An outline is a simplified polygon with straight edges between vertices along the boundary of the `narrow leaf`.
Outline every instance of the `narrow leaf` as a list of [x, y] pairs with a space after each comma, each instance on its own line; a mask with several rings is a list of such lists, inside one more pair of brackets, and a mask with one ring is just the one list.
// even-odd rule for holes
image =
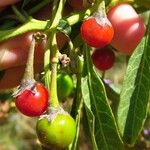
[[118, 132], [115, 120], [107, 99], [105, 90], [102, 82], [99, 76], [95, 71], [93, 67], [91, 62], [89, 50], [87, 49], [86, 48], [85, 61], [85, 65], [86, 75], [83, 77], [82, 82], [82, 93], [84, 100], [84, 102], [88, 119], [89, 128], [90, 128], [91, 137], [94, 149], [94, 150], [98, 150], [102, 149], [107, 150], [123, 150], [123, 145]]
[[76, 74], [77, 80], [76, 85], [76, 89], [73, 101], [72, 109], [71, 114], [75, 119], [76, 121], [76, 134], [74, 139], [72, 143], [67, 150], [77, 150], [78, 148], [79, 135], [80, 129], [81, 113], [82, 112], [83, 100], [81, 94], [81, 76], [79, 73], [77, 76]]
[[57, 28], [57, 30], [60, 30], [58, 31], [65, 33], [63, 34], [69, 35], [71, 32], [71, 27], [67, 21], [62, 19], [59, 21], [59, 24]]
[[143, 39], [131, 57], [128, 64], [127, 70], [124, 81], [120, 97], [120, 101], [118, 109], [118, 124], [121, 132], [123, 136], [124, 141], [129, 144], [133, 145], [136, 141], [137, 137], [139, 134], [143, 126], [144, 122], [146, 118], [148, 104], [150, 85], [150, 35], [150, 22], [147, 36]]

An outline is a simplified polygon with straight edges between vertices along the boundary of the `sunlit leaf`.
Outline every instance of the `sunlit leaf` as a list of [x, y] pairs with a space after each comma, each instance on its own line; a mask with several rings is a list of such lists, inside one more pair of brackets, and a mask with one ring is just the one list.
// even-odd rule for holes
[[82, 80], [82, 93], [84, 100], [85, 107], [87, 115], [89, 128], [90, 130], [91, 138], [93, 145], [93, 150], [97, 150], [101, 149], [108, 150], [121, 150], [123, 149], [123, 145], [118, 132], [115, 120], [108, 102], [103, 84], [100, 78], [97, 74], [93, 68], [90, 58], [90, 55], [88, 49], [86, 49], [85, 60], [85, 67], [86, 73]]
[[[137, 137], [139, 134], [143, 126], [144, 122], [145, 121], [147, 112], [149, 95], [150, 85], [150, 35], [150, 29], [148, 29], [148, 33], [146, 37], [144, 38], [143, 39], [131, 57], [128, 64], [127, 71], [125, 77], [121, 94], [120, 99], [120, 103], [118, 109], [118, 124], [124, 140], [127, 143], [133, 145], [136, 141]], [[150, 27], [150, 22], [148, 26]]]

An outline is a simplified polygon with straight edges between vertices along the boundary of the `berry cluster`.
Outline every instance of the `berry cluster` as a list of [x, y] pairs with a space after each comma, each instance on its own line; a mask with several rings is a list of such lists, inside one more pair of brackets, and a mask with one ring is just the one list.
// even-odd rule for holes
[[111, 49], [107, 47], [108, 45], [109, 44], [118, 51], [123, 53], [127, 55], [131, 55], [134, 50], [141, 40], [145, 33], [145, 27], [144, 23], [140, 17], [135, 11], [131, 5], [127, 4], [119, 4], [114, 7], [112, 7], [108, 12], [106, 16], [105, 13], [101, 11], [96, 12], [94, 15], [86, 19], [82, 22], [81, 29], [81, 36], [84, 41], [90, 46], [96, 48], [96, 49], [92, 55], [92, 60], [94, 65], [99, 69], [103, 71], [109, 69], [113, 66], [115, 58], [114, 52]]

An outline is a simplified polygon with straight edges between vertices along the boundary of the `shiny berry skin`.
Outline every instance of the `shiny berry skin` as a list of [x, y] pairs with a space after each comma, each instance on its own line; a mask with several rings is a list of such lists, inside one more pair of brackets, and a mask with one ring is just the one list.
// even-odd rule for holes
[[47, 109], [48, 105], [48, 92], [46, 88], [41, 84], [39, 83], [35, 83], [35, 86], [32, 90], [26, 89], [19, 95], [16, 98], [15, 103], [18, 110], [25, 115], [30, 117], [34, 117], [39, 116], [44, 113]]
[[74, 119], [68, 114], [57, 114], [55, 118], [51, 121], [47, 120], [49, 119], [45, 117], [38, 120], [37, 122], [36, 129], [37, 135], [40, 141], [43, 146], [43, 147], [47, 148], [56, 149], [63, 149], [70, 145], [73, 140], [75, 136], [76, 132], [76, 125]]
[[104, 71], [109, 69], [113, 66], [115, 59], [115, 55], [113, 51], [107, 47], [105, 47], [101, 49], [97, 49], [93, 52], [92, 57], [92, 61], [96, 68], [98, 68], [100, 70]]
[[57, 75], [57, 91], [58, 97], [60, 101], [63, 100], [71, 94], [73, 90], [74, 86], [73, 81], [70, 75], [69, 75], [65, 73], [61, 73]]
[[113, 7], [108, 11], [107, 15], [114, 28], [114, 36], [110, 44], [116, 49], [120, 52], [127, 55], [131, 55], [134, 50], [137, 46], [143, 37], [145, 33], [146, 28], [144, 23], [140, 16], [138, 15], [132, 6], [128, 4], [122, 3], [123, 4], [119, 4]]
[[81, 26], [80, 32], [81, 34], [82, 39], [86, 42], [89, 46], [97, 48], [101, 48], [105, 46], [110, 43], [113, 37], [114, 31], [112, 26], [109, 20], [105, 17], [102, 17], [97, 15], [95, 16], [89, 17], [88, 19], [84, 20]]

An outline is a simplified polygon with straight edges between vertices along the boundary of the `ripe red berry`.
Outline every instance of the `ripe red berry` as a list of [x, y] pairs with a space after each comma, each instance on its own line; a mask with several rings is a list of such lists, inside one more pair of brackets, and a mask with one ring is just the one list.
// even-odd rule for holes
[[104, 71], [111, 68], [113, 66], [115, 59], [115, 55], [113, 51], [107, 47], [105, 47], [101, 49], [97, 49], [93, 52], [92, 57], [92, 61], [96, 68], [98, 68], [100, 70]]
[[92, 47], [99, 48], [101, 48], [105, 46], [110, 43], [113, 37], [114, 31], [112, 26], [110, 22], [107, 18], [106, 16], [103, 16], [99, 14], [97, 14], [93, 15], [94, 16], [87, 18], [89, 19], [84, 20], [81, 26], [81, 36], [84, 41], [89, 45]]
[[36, 82], [35, 85], [33, 85], [31, 89], [24, 89], [23, 92], [16, 96], [16, 100], [15, 103], [18, 110], [22, 113], [27, 116], [34, 117], [38, 116], [45, 112], [48, 106], [48, 92], [46, 88], [41, 84]]

